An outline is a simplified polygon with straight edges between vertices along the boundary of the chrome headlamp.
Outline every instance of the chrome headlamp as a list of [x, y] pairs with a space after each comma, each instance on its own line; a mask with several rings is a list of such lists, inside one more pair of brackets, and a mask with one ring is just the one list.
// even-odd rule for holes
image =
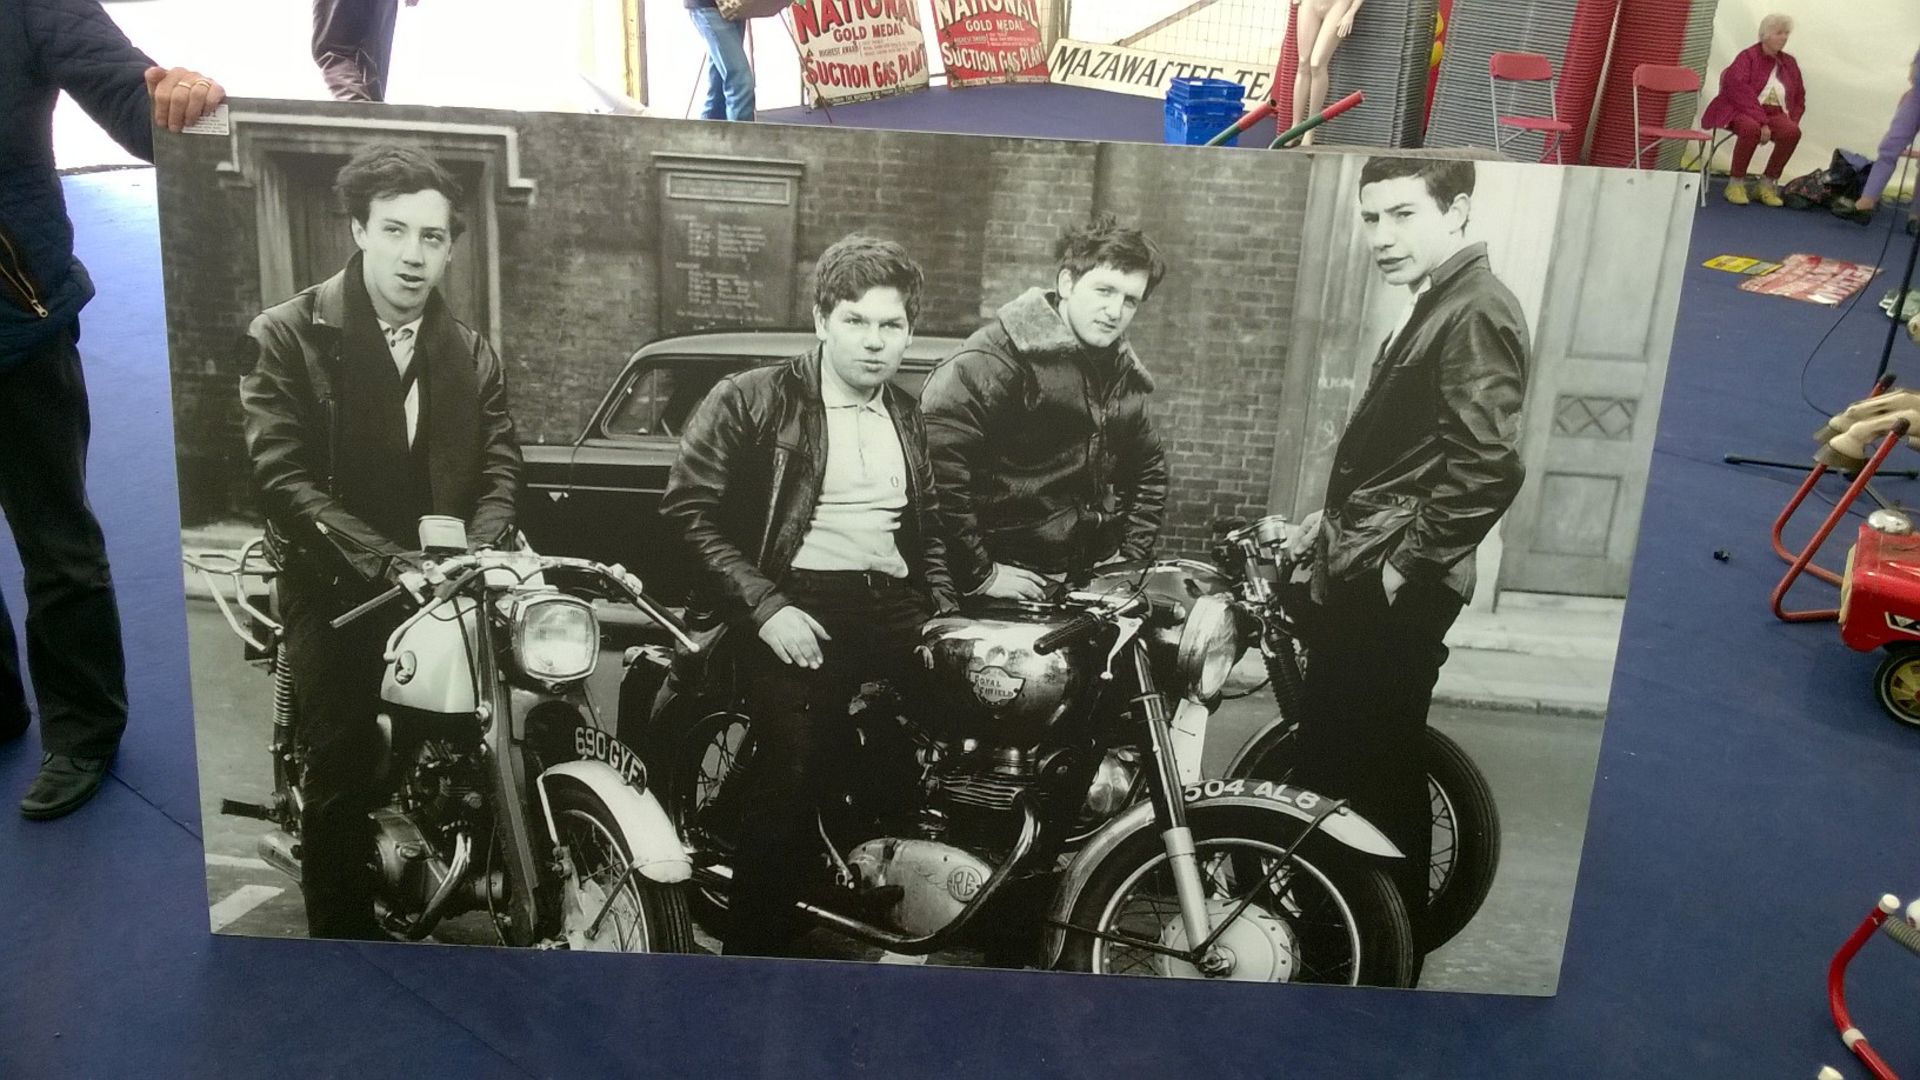
[[1209, 701], [1220, 693], [1241, 653], [1241, 644], [1238, 624], [1228, 597], [1222, 594], [1212, 594], [1194, 600], [1185, 621], [1177, 650], [1178, 671], [1185, 697], [1196, 702]]
[[596, 666], [599, 650], [597, 618], [590, 604], [578, 598], [557, 594], [542, 594], [519, 599], [512, 612], [514, 659], [520, 670], [529, 676], [551, 682], [573, 681], [590, 675]]

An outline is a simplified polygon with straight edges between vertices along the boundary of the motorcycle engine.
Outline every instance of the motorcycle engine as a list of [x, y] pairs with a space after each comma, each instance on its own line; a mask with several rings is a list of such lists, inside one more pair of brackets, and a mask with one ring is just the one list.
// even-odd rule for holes
[[[401, 783], [396, 803], [375, 811], [377, 860], [383, 885], [381, 892], [389, 907], [417, 910], [425, 906], [451, 871], [448, 860], [458, 833], [476, 834], [475, 824], [486, 808], [475, 761], [443, 739], [427, 739], [420, 744]], [[494, 883], [469, 880], [474, 899], [483, 899]]]
[[847, 861], [863, 887], [899, 886], [905, 894], [886, 914], [894, 929], [916, 936], [929, 935], [951, 923], [978, 893], [993, 871], [986, 863], [965, 850], [933, 840], [888, 838], [871, 840], [854, 848]]

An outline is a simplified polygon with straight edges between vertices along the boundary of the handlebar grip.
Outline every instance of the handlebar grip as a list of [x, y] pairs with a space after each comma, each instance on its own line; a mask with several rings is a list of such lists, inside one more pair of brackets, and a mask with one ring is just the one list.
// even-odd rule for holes
[[382, 607], [396, 599], [404, 593], [403, 587], [394, 584], [390, 589], [376, 597], [363, 603], [331, 621], [330, 627], [337, 630]]
[[1085, 639], [1102, 624], [1102, 620], [1092, 615], [1083, 614], [1076, 617], [1054, 630], [1043, 635], [1034, 642], [1033, 651], [1038, 655], [1047, 655], [1077, 641]]

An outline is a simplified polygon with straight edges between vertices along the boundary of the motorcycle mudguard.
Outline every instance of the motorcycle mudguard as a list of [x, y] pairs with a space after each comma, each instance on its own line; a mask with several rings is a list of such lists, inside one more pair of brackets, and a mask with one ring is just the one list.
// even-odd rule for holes
[[538, 779], [537, 785], [551, 840], [559, 844], [549, 794], [550, 785], [556, 781], [577, 783], [587, 788], [607, 807], [626, 835], [634, 862], [642, 876], [667, 885], [687, 880], [691, 874], [691, 860], [667, 814], [651, 792], [638, 790], [624, 781], [612, 767], [600, 761], [580, 760], [561, 763], [546, 770]]
[[[1184, 787], [1183, 794], [1189, 813], [1204, 807], [1246, 807], [1285, 815], [1307, 824], [1319, 818], [1325, 799], [1305, 789], [1263, 781], [1211, 779]], [[1059, 881], [1047, 918], [1056, 923], [1068, 922], [1087, 882], [1107, 859], [1131, 836], [1157, 827], [1152, 804], [1144, 800], [1109, 822], [1083, 846]], [[1404, 855], [1378, 828], [1350, 809], [1345, 808], [1323, 819], [1316, 831], [1354, 851], [1381, 858], [1399, 859]], [[1065, 931], [1056, 926], [1048, 927], [1042, 951], [1043, 968], [1057, 965], [1065, 940]]]
[[1276, 714], [1251, 737], [1246, 740], [1224, 771], [1227, 777], [1244, 777], [1255, 762], [1266, 755], [1279, 740], [1283, 731], [1297, 726], [1282, 715]]

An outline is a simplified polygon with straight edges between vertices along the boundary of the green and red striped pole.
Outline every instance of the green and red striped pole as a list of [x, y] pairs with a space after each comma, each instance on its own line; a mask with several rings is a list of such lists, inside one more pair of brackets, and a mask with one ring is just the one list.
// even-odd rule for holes
[[1273, 100], [1268, 99], [1207, 141], [1204, 146], [1219, 146], [1269, 116], [1273, 115], [1277, 107]]
[[1298, 139], [1306, 133], [1364, 102], [1365, 96], [1363, 91], [1356, 91], [1292, 128], [1283, 132], [1270, 144], [1269, 149], [1281, 148]]

